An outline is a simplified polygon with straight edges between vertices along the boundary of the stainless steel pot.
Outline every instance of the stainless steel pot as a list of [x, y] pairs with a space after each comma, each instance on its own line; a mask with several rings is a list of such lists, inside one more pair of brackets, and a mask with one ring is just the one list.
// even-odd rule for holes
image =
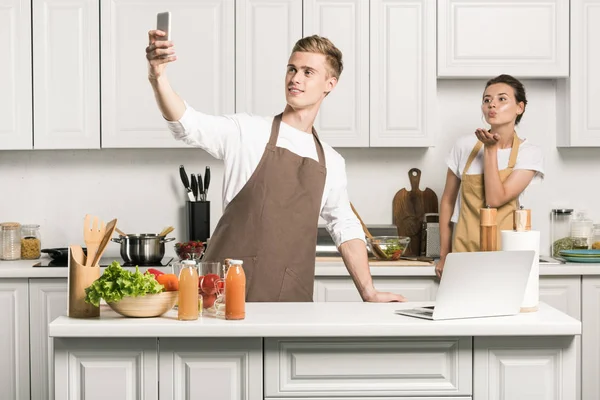
[[165, 251], [165, 243], [176, 239], [174, 238], [167, 238], [154, 234], [140, 234], [138, 235], [129, 235], [111, 239], [112, 241], [120, 244], [120, 254], [124, 262], [139, 265], [152, 264], [160, 262], [163, 259]]

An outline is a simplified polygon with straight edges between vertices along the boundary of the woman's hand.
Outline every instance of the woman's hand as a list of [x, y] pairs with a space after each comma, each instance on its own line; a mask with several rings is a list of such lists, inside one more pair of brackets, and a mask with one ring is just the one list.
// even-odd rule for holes
[[174, 55], [173, 42], [160, 39], [167, 34], [165, 32], [158, 30], [152, 30], [148, 32], [149, 38], [149, 44], [146, 49], [146, 57], [149, 63], [148, 68], [148, 78], [152, 80], [158, 80], [164, 72], [167, 63], [174, 61], [178, 58]]
[[445, 256], [441, 257], [440, 258], [436, 264], [435, 269], [436, 276], [437, 276], [440, 280], [443, 272], [445, 261]]
[[478, 140], [482, 142], [486, 147], [492, 147], [497, 145], [500, 138], [500, 135], [496, 133], [491, 133], [484, 129], [479, 128], [475, 130], [475, 135], [477, 136]]

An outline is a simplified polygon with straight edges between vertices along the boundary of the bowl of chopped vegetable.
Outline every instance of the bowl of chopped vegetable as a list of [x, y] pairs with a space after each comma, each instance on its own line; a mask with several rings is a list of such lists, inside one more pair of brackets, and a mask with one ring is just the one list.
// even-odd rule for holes
[[387, 261], [391, 261], [398, 260], [405, 252], [410, 242], [410, 237], [404, 236], [375, 236], [367, 238], [367, 246], [370, 251], [378, 260]]
[[133, 272], [121, 267], [118, 262], [114, 261], [111, 265], [106, 268], [101, 276], [85, 289], [86, 296], [85, 301], [98, 307], [103, 298], [108, 306], [116, 312], [126, 317], [157, 317], [172, 309], [178, 300], [178, 294], [177, 287], [163, 283], [156, 279], [155, 275], [149, 271], [142, 274], [137, 266]]

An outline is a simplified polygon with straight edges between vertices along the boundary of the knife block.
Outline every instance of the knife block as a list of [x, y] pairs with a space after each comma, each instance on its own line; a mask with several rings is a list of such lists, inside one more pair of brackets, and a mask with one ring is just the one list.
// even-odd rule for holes
[[70, 246], [69, 250], [68, 275], [68, 316], [72, 318], [84, 318], [99, 317], [100, 313], [100, 308], [85, 302], [86, 293], [84, 289], [88, 287], [101, 275], [99, 266], [91, 267], [85, 267], [85, 260], [77, 260], [73, 255]]
[[206, 242], [210, 235], [210, 201], [198, 201], [194, 202], [188, 201], [186, 205], [186, 209], [188, 229], [188, 241], [197, 241]]

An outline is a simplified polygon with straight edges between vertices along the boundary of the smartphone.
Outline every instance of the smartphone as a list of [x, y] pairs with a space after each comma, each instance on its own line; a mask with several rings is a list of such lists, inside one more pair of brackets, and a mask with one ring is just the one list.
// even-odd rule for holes
[[171, 13], [169, 12], [162, 12], [157, 14], [157, 30], [160, 30], [166, 33], [166, 37], [164, 36], [159, 40], [172, 40], [171, 33]]

